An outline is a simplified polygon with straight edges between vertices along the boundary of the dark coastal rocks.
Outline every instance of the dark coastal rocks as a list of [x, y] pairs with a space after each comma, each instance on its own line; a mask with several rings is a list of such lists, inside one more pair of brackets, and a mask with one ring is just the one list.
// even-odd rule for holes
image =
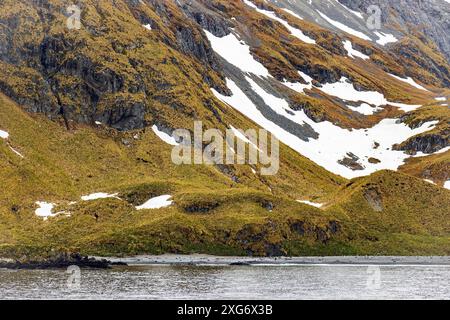
[[107, 260], [103, 259], [100, 260], [79, 255], [80, 254], [61, 254], [54, 257], [46, 259], [38, 260], [12, 261], [14, 262], [0, 262], [0, 268], [15, 269], [57, 269], [66, 268], [70, 266], [77, 266], [81, 268], [103, 269], [107, 269], [114, 265], [126, 265], [123, 263], [113, 263]]
[[328, 224], [324, 226], [312, 225], [306, 222], [302, 221], [290, 221], [290, 230], [295, 234], [302, 237], [311, 237], [315, 240], [321, 243], [326, 244], [331, 240], [333, 236], [339, 234], [341, 231], [341, 224], [337, 221], [333, 220], [328, 222]]

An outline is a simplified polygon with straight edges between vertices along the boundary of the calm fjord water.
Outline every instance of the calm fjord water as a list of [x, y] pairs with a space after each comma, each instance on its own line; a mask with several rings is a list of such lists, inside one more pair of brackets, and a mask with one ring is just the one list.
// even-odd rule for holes
[[262, 266], [179, 266], [144, 265], [129, 267], [117, 267], [110, 270], [82, 270], [79, 285], [70, 287], [67, 282], [70, 276], [65, 270], [0, 270], [0, 299], [7, 299], [450, 299], [450, 266], [429, 266], [425, 265], [409, 266], [318, 265]]

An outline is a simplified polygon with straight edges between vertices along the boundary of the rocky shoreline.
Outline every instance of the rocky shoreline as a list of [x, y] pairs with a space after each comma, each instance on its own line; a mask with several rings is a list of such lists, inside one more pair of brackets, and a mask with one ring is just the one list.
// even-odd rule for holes
[[43, 269], [62, 269], [67, 268], [70, 266], [77, 266], [86, 269], [108, 269], [116, 265], [126, 265], [125, 263], [117, 261], [116, 262], [112, 262], [106, 259], [102, 259], [84, 256], [77, 254], [62, 254], [57, 256], [44, 259], [28, 260], [18, 261], [20, 260], [4, 259], [0, 259], [0, 269], [13, 269], [17, 270], [24, 269], [30, 270]]

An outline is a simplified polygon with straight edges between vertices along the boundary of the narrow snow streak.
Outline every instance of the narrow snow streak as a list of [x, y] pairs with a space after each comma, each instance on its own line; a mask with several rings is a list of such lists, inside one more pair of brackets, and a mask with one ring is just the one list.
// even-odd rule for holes
[[365, 40], [371, 41], [371, 38], [369, 37], [365, 34], [359, 31], [353, 29], [340, 22], [334, 20], [330, 18], [323, 13], [318, 10], [316, 11], [329, 23], [339, 29], [349, 34], [353, 35], [362, 39]]
[[283, 8], [283, 12], [284, 11], [297, 18], [301, 20], [302, 20], [304, 19], [293, 11], [289, 9], [285, 8]]
[[113, 194], [103, 193], [94, 193], [89, 195], [83, 196], [80, 198], [84, 201], [89, 201], [101, 199], [111, 198], [115, 198], [119, 199], [117, 193]]
[[314, 207], [319, 208], [323, 207], [324, 204], [311, 202], [312, 201], [302, 200], [297, 200], [297, 202], [309, 205]]
[[175, 146], [178, 145], [174, 137], [158, 129], [159, 128], [155, 125], [153, 125], [152, 128], [153, 132], [163, 141], [168, 144], [171, 145]]
[[335, 1], [339, 4], [349, 12], [353, 14], [359, 18], [362, 19], [364, 19], [364, 16], [359, 12], [351, 9], [338, 1]]
[[235, 136], [246, 143], [250, 144], [256, 148], [258, 151], [259, 149], [257, 145], [256, 145], [246, 137], [246, 135], [238, 129], [231, 125], [230, 124], [230, 128], [233, 132]]
[[426, 91], [430, 91], [429, 90], [418, 84], [410, 77], [406, 78], [402, 78], [398, 76], [388, 73], [391, 77], [393, 77], [398, 80], [406, 83], [418, 89]]

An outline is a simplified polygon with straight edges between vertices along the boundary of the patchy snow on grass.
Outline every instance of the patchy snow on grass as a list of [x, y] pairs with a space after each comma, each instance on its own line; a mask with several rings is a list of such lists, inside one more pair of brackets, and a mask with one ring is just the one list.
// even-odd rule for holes
[[352, 83], [346, 78], [342, 77], [339, 82], [331, 83], [325, 83], [322, 87], [318, 89], [329, 95], [338, 97], [343, 100], [358, 102], [362, 101], [375, 106], [378, 107], [385, 105], [391, 105], [397, 107], [406, 112], [414, 110], [422, 106], [420, 105], [410, 105], [402, 103], [391, 102], [386, 99], [383, 94], [375, 91], [357, 91], [354, 87]]
[[291, 26], [288, 22], [284, 20], [277, 16], [275, 12], [266, 10], [260, 9], [255, 5], [249, 1], [248, 0], [244, 0], [245, 3], [255, 9], [257, 12], [262, 14], [282, 24], [293, 36], [306, 43], [311, 44], [316, 44], [315, 40], [307, 36], [300, 30]]
[[389, 43], [394, 43], [398, 41], [398, 40], [395, 36], [391, 34], [387, 34], [380, 32], [374, 32], [377, 37], [379, 38], [376, 42], [381, 45], [384, 46]]
[[82, 195], [81, 200], [86, 201], [98, 200], [99, 199], [114, 198], [119, 199], [117, 193], [113, 194], [103, 193], [94, 193], [89, 195], [83, 196]]
[[362, 103], [361, 105], [357, 107], [349, 105], [347, 105], [348, 108], [354, 111], [364, 115], [372, 115], [376, 113], [377, 112], [382, 110], [382, 108], [378, 107], [373, 107], [370, 105], [366, 103]]
[[35, 214], [40, 217], [41, 217], [45, 220], [46, 220], [50, 217], [53, 217], [57, 215], [57, 214], [52, 213], [52, 212], [54, 208], [55, 204], [51, 203], [43, 202], [39, 201], [35, 204], [39, 206], [39, 208], [35, 210]]
[[163, 195], [156, 197], [152, 198], [140, 206], [137, 206], [136, 209], [138, 210], [153, 209], [157, 209], [167, 207], [171, 205], [172, 205], [173, 201], [169, 199], [173, 198], [172, 197], [171, 195]]
[[146, 29], [151, 31], [152, 29], [150, 24], [143, 25], [144, 29], [145, 27]]
[[[252, 88], [263, 99], [266, 104], [279, 114], [301, 125], [308, 124], [319, 134], [319, 138], [305, 141], [287, 131], [279, 125], [265, 118], [243, 91], [231, 80], [227, 78], [227, 86], [233, 92], [232, 96], [225, 96], [212, 89], [215, 96], [240, 112], [263, 128], [269, 131], [282, 142], [296, 151], [328, 170], [347, 178], [351, 178], [368, 175], [379, 170], [387, 169], [396, 170], [410, 156], [403, 152], [392, 150], [392, 145], [400, 143], [415, 135], [425, 132], [433, 128], [439, 122], [435, 121], [424, 123], [421, 127], [412, 129], [403, 123], [398, 123], [396, 119], [385, 119], [373, 127], [368, 129], [349, 130], [341, 128], [327, 121], [316, 123], [307, 116], [303, 110], [295, 111], [289, 108], [289, 104], [283, 99], [275, 97], [265, 91], [252, 80], [246, 77]], [[346, 157], [348, 153], [352, 153], [359, 158], [358, 162], [363, 166], [362, 170], [355, 171], [337, 162]], [[372, 163], [371, 158], [378, 159], [379, 163]]]
[[435, 100], [438, 101], [445, 101], [448, 99], [445, 97], [436, 97]]
[[250, 51], [250, 47], [242, 41], [241, 41], [232, 33], [221, 38], [214, 35], [206, 30], [204, 30], [212, 46], [213, 50], [228, 62], [238, 68], [242, 71], [252, 73], [256, 75], [265, 77], [269, 76], [269, 71], [260, 63], [254, 59]]
[[323, 13], [318, 10], [316, 11], [329, 23], [335, 27], [347, 33], [362, 39], [370, 41], [372, 39], [365, 34], [359, 31], [353, 29], [340, 22], [334, 20], [330, 18]]
[[351, 41], [347, 40], [345, 40], [344, 42], [343, 40], [344, 47], [347, 52], [347, 55], [352, 58], [360, 58], [366, 60], [370, 59], [370, 57], [364, 54], [359, 51], [355, 50], [352, 45]]
[[425, 182], [436, 185], [437, 184], [433, 181], [429, 179], [424, 179]]
[[8, 139], [9, 137], [9, 133], [5, 131], [1, 130], [0, 131], [0, 138], [4, 139]]
[[388, 73], [390, 76], [396, 78], [396, 79], [409, 84], [414, 87], [421, 90], [428, 91], [430, 91], [429, 90], [418, 84], [410, 77], [406, 78], [402, 78], [398, 76]]
[[324, 205], [325, 204], [310, 202], [312, 201], [302, 200], [297, 200], [297, 202], [305, 204], [318, 208], [322, 208]]
[[176, 146], [178, 144], [173, 136], [171, 136], [168, 134], [158, 129], [159, 128], [155, 125], [153, 125], [152, 128], [153, 131], [161, 140], [170, 145]]

